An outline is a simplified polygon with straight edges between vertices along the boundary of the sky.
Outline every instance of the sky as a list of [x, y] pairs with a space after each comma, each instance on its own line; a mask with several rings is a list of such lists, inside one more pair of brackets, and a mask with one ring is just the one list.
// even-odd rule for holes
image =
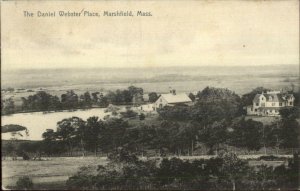
[[[196, 66], [215, 65], [220, 66], [243, 65], [264, 65], [299, 64], [299, 0], [249, 1], [212, 1], [208, 0], [198, 1], [166, 1], [42, 1], [1, 1], [1, 69], [5, 70], [25, 68], [68, 68], [119, 67], [155, 67], [178, 66]], [[152, 17], [90, 17], [67, 18], [63, 17], [43, 18], [37, 17], [29, 18], [24, 16], [24, 11], [36, 12], [61, 11], [79, 12], [83, 9], [91, 12], [116, 11], [142, 11], [151, 12]]]

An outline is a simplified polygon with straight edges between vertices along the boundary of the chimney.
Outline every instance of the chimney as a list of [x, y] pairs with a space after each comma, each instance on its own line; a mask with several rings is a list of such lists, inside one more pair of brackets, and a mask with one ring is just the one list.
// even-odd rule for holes
[[176, 95], [176, 90], [174, 88], [172, 91], [173, 96], [174, 95]]

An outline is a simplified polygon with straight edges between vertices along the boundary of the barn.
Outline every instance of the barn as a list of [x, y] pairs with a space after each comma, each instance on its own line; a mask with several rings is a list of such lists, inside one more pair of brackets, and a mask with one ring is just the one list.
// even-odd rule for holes
[[162, 108], [166, 106], [174, 106], [179, 104], [182, 105], [182, 104], [187, 105], [191, 105], [192, 103], [192, 101], [186, 93], [179, 93], [177, 94], [175, 90], [171, 90], [170, 93], [166, 94], [161, 94], [155, 103], [154, 102], [153, 109], [156, 110]]

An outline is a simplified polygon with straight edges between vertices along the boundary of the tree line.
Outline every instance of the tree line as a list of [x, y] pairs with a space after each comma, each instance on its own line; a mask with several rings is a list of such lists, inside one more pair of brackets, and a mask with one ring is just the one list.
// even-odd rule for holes
[[[28, 96], [27, 98], [23, 97], [21, 99], [22, 103], [21, 107], [17, 107], [14, 102], [13, 98], [1, 99], [1, 108], [2, 114], [11, 114], [19, 112], [44, 111], [44, 112], [51, 111], [68, 110], [77, 109], [81, 109], [95, 107], [106, 107], [110, 104], [118, 105], [141, 104], [143, 101], [143, 89], [138, 87], [133, 86], [129, 86], [127, 89], [123, 90], [110, 91], [106, 94], [99, 92], [86, 92], [81, 95], [76, 94], [73, 90], [70, 90], [60, 96], [60, 99], [58, 96], [52, 95], [44, 91], [39, 91], [33, 95]], [[153, 99], [153, 94], [151, 94], [151, 99]]]
[[83, 167], [74, 175], [70, 177], [66, 182], [68, 189], [99, 190], [279, 190], [292, 190], [298, 188], [298, 181], [299, 159], [296, 153], [292, 159], [289, 159], [287, 166], [281, 165], [276, 167], [264, 165], [250, 166], [247, 160], [239, 159], [234, 153], [228, 152], [220, 153], [217, 157], [209, 159], [194, 160], [190, 161], [177, 158], [173, 158], [169, 159], [165, 158], [159, 161], [155, 160], [148, 160], [146, 161], [138, 159], [136, 155], [129, 152], [126, 149], [120, 148], [109, 156], [109, 162], [106, 166], [98, 165], [98, 168], [92, 167]]
[[[295, 108], [281, 110], [282, 118], [268, 125], [264, 125], [260, 122], [245, 119], [245, 117], [238, 117], [231, 120], [225, 120], [225, 119], [208, 124], [197, 121], [179, 122], [170, 121], [162, 119], [157, 123], [151, 125], [142, 123], [137, 125], [132, 126], [125, 120], [121, 118], [109, 118], [103, 121], [97, 117], [91, 117], [86, 120], [76, 117], [64, 119], [57, 123], [57, 130], [49, 129], [43, 133], [43, 141], [21, 143], [15, 150], [28, 153], [37, 153], [49, 156], [59, 156], [65, 153], [72, 157], [74, 151], [79, 152], [83, 155], [87, 153], [97, 155], [105, 155], [115, 151], [119, 147], [124, 147], [130, 151], [138, 153], [143, 156], [153, 154], [161, 156], [172, 155], [195, 155], [195, 152], [205, 154], [216, 154], [224, 149], [235, 148], [241, 149], [247, 152], [260, 150], [262, 148], [274, 148], [277, 150], [284, 148], [298, 148], [298, 141], [297, 137], [299, 128], [299, 124], [296, 120], [297, 112]], [[11, 145], [7, 152], [8, 145], [2, 149], [7, 155], [11, 154]]]
[[[134, 104], [138, 105], [144, 103], [144, 99], [143, 96], [144, 92], [142, 88], [133, 86], [129, 86], [128, 88], [123, 90], [109, 91], [108, 93], [104, 94], [100, 92], [86, 92], [81, 95], [77, 95], [72, 89], [63, 94], [59, 97], [48, 93], [44, 91], [38, 91], [36, 94], [21, 98], [22, 103], [21, 107], [16, 106], [13, 98], [1, 99], [1, 111], [2, 115], [11, 114], [19, 112], [42, 111], [50, 111], [67, 110], [97, 107], [106, 107], [110, 104], [119, 105], [129, 105]], [[195, 95], [191, 93], [189, 95], [190, 98], [197, 103], [198, 108], [202, 108], [208, 112], [207, 116], [201, 116], [206, 117], [210, 117], [210, 111], [216, 111], [215, 116], [219, 114], [227, 114], [225, 115], [220, 115], [220, 118], [227, 117], [233, 117], [241, 114], [245, 114], [245, 110], [243, 107], [252, 104], [253, 99], [256, 94], [267, 91], [268, 89], [261, 87], [257, 87], [250, 92], [243, 95], [241, 97], [230, 90], [220, 88], [206, 87]], [[148, 92], [149, 102], [151, 103], [155, 102], [159, 96], [156, 92]], [[299, 106], [300, 92], [291, 92], [295, 97], [295, 106]], [[193, 107], [190, 112], [197, 116], [197, 109], [194, 113]], [[169, 113], [174, 111], [169, 110], [167, 115], [173, 115]], [[179, 119], [185, 117], [186, 119], [186, 116], [179, 116]]]

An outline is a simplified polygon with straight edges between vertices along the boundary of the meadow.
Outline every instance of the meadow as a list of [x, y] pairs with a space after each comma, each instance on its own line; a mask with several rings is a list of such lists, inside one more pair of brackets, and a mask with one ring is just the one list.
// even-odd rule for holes
[[27, 97], [34, 94], [37, 91], [43, 90], [50, 94], [60, 96], [68, 90], [73, 90], [78, 94], [82, 94], [86, 91], [94, 92], [98, 91], [104, 93], [118, 89], [124, 89], [131, 85], [143, 88], [145, 93], [153, 92], [162, 93], [168, 92], [170, 87], [177, 90], [177, 92], [197, 92], [208, 86], [224, 88], [228, 88], [240, 95], [244, 94], [259, 86], [277, 90], [288, 88], [299, 89], [299, 70], [297, 65], [261, 66], [242, 66], [215, 67], [217, 66], [185, 67], [139, 68], [105, 68], [83, 69], [46, 69], [2, 71], [2, 90], [13, 87], [16, 91], [10, 92], [1, 91], [4, 98], [13, 97], [16, 105], [21, 105], [21, 97]]
[[37, 189], [50, 189], [48, 188], [57, 189], [63, 189], [65, 186], [65, 182], [69, 176], [74, 175], [78, 171], [80, 167], [85, 166], [92, 166], [96, 168], [99, 165], [106, 165], [106, 158], [98, 157], [83, 157], [85, 158], [77, 157], [52, 157], [47, 160], [41, 161], [25, 161], [21, 159], [16, 161], [8, 160], [2, 160], [2, 186], [9, 188], [9, 186], [15, 185], [15, 183], [20, 177], [25, 176], [30, 176], [32, 179]]
[[[7, 159], [2, 161], [2, 185], [6, 188], [11, 188], [19, 178], [23, 176], [27, 176], [31, 177], [34, 184], [34, 189], [57, 189], [55, 190], [67, 189], [65, 183], [68, 178], [76, 173], [82, 167], [90, 167], [96, 169], [98, 165], [104, 165], [108, 163], [106, 157], [94, 157], [59, 157], [43, 158], [44, 161], [25, 161], [21, 159], [14, 161]], [[255, 166], [263, 164], [275, 167], [285, 163], [285, 161], [272, 161], [250, 160], [248, 165]], [[187, 157], [181, 157], [181, 159], [207, 159], [214, 156], [197, 156], [191, 157], [185, 156]], [[256, 159], [259, 155], [247, 155], [238, 157], [245, 159], [248, 158]]]

